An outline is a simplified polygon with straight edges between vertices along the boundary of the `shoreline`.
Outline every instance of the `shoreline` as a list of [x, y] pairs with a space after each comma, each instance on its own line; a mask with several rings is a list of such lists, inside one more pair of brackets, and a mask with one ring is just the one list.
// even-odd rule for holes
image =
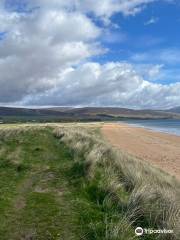
[[136, 124], [124, 123], [126, 124], [133, 127], [138, 128], [144, 129], [151, 132], [159, 133], [175, 136], [180, 137], [180, 134], [176, 133], [172, 133], [171, 131], [166, 131], [156, 128], [143, 126]]
[[165, 130], [165, 128], [146, 126], [139, 124], [141, 123], [136, 123], [124, 122], [126, 121], [122, 122], [120, 121], [116, 123], [121, 124], [128, 124], [130, 126], [140, 128], [146, 129], [150, 131], [161, 133], [165, 133], [166, 134], [178, 136], [180, 137], [180, 132], [176, 131], [175, 132], [171, 131], [171, 128], [168, 128], [168, 130]]
[[101, 129], [104, 138], [108, 140], [111, 145], [118, 148], [122, 151], [134, 156], [144, 161], [148, 162], [166, 172], [174, 176], [180, 180], [180, 136], [172, 134], [156, 131], [143, 127], [137, 126], [133, 126], [127, 123], [121, 123], [112, 123], [104, 124]]

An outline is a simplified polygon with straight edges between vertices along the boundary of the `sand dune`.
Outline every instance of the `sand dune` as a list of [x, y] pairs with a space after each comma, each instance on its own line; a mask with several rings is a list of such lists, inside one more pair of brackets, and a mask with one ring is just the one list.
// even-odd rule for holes
[[107, 138], [110, 143], [115, 146], [120, 148], [123, 151], [149, 162], [167, 172], [175, 176], [180, 179], [180, 137], [178, 136], [162, 133], [156, 132], [141, 128], [135, 127], [125, 124], [104, 124], [102, 128], [102, 132], [105, 138]]

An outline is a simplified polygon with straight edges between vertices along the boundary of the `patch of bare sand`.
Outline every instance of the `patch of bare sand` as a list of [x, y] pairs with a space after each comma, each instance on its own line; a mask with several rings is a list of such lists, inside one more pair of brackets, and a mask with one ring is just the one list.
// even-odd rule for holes
[[101, 130], [104, 136], [112, 145], [117, 147], [121, 149], [121, 150], [137, 157], [151, 163], [157, 167], [163, 170], [180, 179], [180, 137], [178, 136], [162, 133], [152, 131], [143, 128], [133, 127], [127, 124], [104, 124]]

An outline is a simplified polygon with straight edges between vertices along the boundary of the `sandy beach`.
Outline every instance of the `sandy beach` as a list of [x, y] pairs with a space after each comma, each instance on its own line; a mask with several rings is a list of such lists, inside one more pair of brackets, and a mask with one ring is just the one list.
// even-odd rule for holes
[[113, 124], [104, 124], [102, 128], [102, 132], [104, 136], [112, 145], [117, 147], [121, 149], [121, 150], [137, 157], [152, 164], [161, 169], [180, 179], [180, 136], [157, 132], [142, 128], [138, 127], [131, 126], [127, 124], [117, 124], [111, 123]]

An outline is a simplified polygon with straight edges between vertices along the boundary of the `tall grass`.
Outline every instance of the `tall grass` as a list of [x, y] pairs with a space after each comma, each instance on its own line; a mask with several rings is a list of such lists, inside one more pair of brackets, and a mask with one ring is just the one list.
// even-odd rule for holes
[[[139, 226], [146, 228], [163, 229], [171, 229], [175, 232], [170, 235], [167, 234], [157, 235], [155, 239], [172, 239], [176, 240], [180, 239], [180, 183], [174, 178], [160, 170], [155, 168], [144, 162], [123, 153], [120, 150], [114, 149], [99, 136], [96, 132], [90, 131], [86, 128], [80, 127], [72, 127], [56, 127], [54, 131], [55, 136], [67, 145], [72, 150], [76, 160], [76, 163], [83, 164], [83, 170], [87, 179], [90, 183], [95, 182], [99, 192], [96, 196], [98, 202], [99, 201], [107, 207], [109, 206], [116, 210], [114, 214], [115, 221], [104, 217], [104, 223], [106, 227], [106, 237], [103, 239], [126, 239], [121, 235], [132, 226], [134, 227]], [[92, 230], [98, 234], [98, 227], [92, 224]], [[98, 190], [94, 187], [91, 194], [94, 194]], [[102, 193], [105, 193], [100, 200], [99, 197]]]
[[[97, 133], [97, 131], [93, 131], [94, 127], [90, 129], [77, 124], [72, 127], [72, 124], [56, 125], [46, 125], [37, 126], [27, 125], [2, 128], [0, 132], [0, 155], [4, 155], [3, 142], [11, 136], [17, 137], [21, 132], [25, 132], [30, 130], [36, 132], [40, 129], [50, 127], [54, 128], [54, 135], [64, 143], [71, 149], [74, 157], [74, 165], [72, 171], [72, 175], [76, 175], [80, 178], [83, 177], [81, 182], [84, 195], [102, 209], [101, 223], [97, 221], [93, 221], [93, 217], [91, 215], [88, 225], [87, 234], [81, 239], [88, 239], [127, 240], [134, 239], [132, 231], [135, 227], [140, 226], [145, 228], [164, 229], [173, 229], [174, 233], [170, 235], [165, 234], [159, 235], [154, 235], [142, 239], [161, 239], [166, 240], [171, 239], [176, 240], [180, 240], [180, 184], [176, 179], [160, 170], [153, 167], [148, 164], [109, 146]], [[90, 206], [84, 201], [85, 210], [83, 210], [85, 214], [82, 218], [82, 223], [87, 221], [87, 216], [92, 209], [85, 211]], [[21, 162], [16, 161], [16, 154], [18, 156], [19, 152], [14, 152], [12, 165], [17, 168], [22, 167]], [[87, 179], [87, 184], [83, 184], [84, 178]]]

